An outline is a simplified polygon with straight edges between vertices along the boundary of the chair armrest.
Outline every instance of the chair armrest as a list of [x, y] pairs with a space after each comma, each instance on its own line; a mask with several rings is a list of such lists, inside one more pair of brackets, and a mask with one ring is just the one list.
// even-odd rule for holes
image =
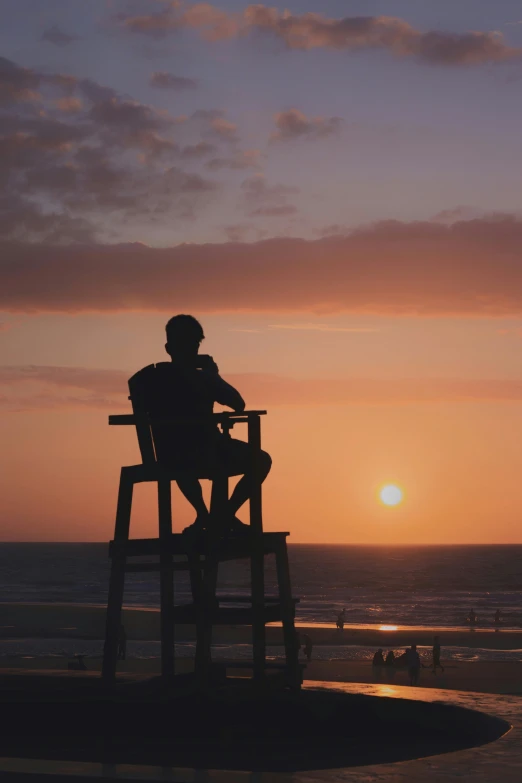
[[148, 423], [169, 425], [190, 424], [201, 424], [208, 423], [209, 419], [217, 423], [224, 422], [238, 423], [242, 422], [246, 422], [252, 417], [257, 417], [262, 415], [266, 415], [267, 411], [246, 410], [242, 412], [229, 411], [211, 414], [209, 418], [178, 417], [172, 418], [159, 419], [137, 416], [131, 414], [109, 415], [108, 421], [109, 425], [118, 426], [135, 425], [138, 419], [147, 419]]

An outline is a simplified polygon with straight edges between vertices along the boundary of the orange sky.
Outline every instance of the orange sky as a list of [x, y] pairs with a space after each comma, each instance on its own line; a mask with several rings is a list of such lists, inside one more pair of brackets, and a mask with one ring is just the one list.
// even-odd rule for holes
[[[251, 405], [261, 406], [269, 395], [269, 414], [263, 421], [264, 447], [273, 454], [274, 468], [265, 485], [265, 528], [290, 530], [294, 542], [355, 543], [404, 543], [521, 542], [522, 394], [517, 359], [521, 347], [516, 322], [487, 319], [391, 319], [340, 317], [249, 316], [201, 316], [208, 336], [204, 349], [215, 355], [224, 376], [235, 379]], [[0, 417], [1, 457], [0, 513], [4, 540], [108, 540], [112, 535], [119, 467], [139, 459], [133, 429], [108, 427], [107, 414], [127, 409], [125, 378], [148, 361], [163, 360], [163, 314], [109, 316], [12, 316], [13, 327], [0, 333], [4, 353], [18, 356], [19, 362], [3, 380], [4, 412]], [[154, 535], [155, 501], [151, 487], [137, 489], [133, 535]], [[401, 506], [387, 509], [377, 500], [378, 487], [394, 481], [405, 491]], [[182, 498], [174, 492], [174, 518], [177, 531], [191, 521], [191, 511]], [[36, 364], [47, 367], [46, 382], [30, 379]], [[256, 382], [256, 369], [272, 380], [268, 386]], [[332, 405], [330, 388], [335, 384], [341, 400]], [[297, 405], [288, 404], [297, 388], [302, 397]], [[376, 402], [363, 402], [369, 388]], [[103, 330], [86, 329], [89, 319]], [[57, 369], [61, 368], [57, 383], [49, 380]], [[422, 392], [427, 401], [415, 401]], [[275, 325], [297, 328], [270, 329]]]

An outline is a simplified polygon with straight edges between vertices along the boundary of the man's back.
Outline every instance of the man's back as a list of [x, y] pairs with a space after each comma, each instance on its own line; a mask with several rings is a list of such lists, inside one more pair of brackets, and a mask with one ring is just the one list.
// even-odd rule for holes
[[208, 465], [213, 458], [212, 450], [220, 434], [211, 418], [214, 402], [229, 404], [242, 402], [240, 395], [215, 372], [198, 369], [195, 365], [182, 365], [170, 362], [165, 362], [142, 369], [132, 380], [131, 396], [136, 407], [144, 411], [153, 419], [176, 419], [180, 423], [152, 425], [156, 455], [159, 461], [187, 469]]
[[[188, 469], [208, 460], [208, 453], [212, 442], [218, 435], [217, 429], [210, 417], [213, 411], [214, 398], [207, 374], [195, 368], [180, 368], [169, 362], [165, 362], [144, 369], [134, 377], [142, 376], [140, 383], [131, 388], [132, 400], [153, 419], [175, 419], [181, 422], [176, 424], [159, 423], [152, 426], [156, 454], [158, 461], [178, 466], [182, 469]], [[140, 398], [137, 402], [136, 395]]]

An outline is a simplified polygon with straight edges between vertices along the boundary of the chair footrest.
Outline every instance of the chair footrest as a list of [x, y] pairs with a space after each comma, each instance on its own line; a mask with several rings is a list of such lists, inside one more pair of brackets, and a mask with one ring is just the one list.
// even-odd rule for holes
[[[219, 659], [221, 660], [212, 661], [212, 667], [218, 668], [253, 669], [255, 663], [251, 660], [237, 659]], [[265, 669], [284, 670], [289, 668], [286, 661], [265, 661], [264, 666]], [[296, 662], [295, 666], [302, 671], [305, 669], [307, 664], [303, 662]]]
[[[252, 595], [243, 595], [239, 596], [231, 595], [216, 595], [216, 601], [220, 603], [252, 603]], [[264, 600], [266, 604], [280, 604], [281, 600], [279, 597], [265, 595]], [[292, 603], [299, 603], [300, 599], [296, 598], [292, 598]]]
[[[231, 607], [217, 607], [212, 610], [205, 610], [205, 619], [213, 625], [251, 625], [253, 621], [254, 611], [252, 607], [245, 608], [241, 607], [237, 608]], [[196, 624], [198, 619], [199, 611], [197, 607], [193, 604], [188, 604], [174, 607], [174, 622], [178, 624]], [[279, 604], [265, 605], [263, 611], [263, 618], [265, 623], [282, 621], [284, 612]]]
[[[159, 562], [154, 563], [127, 563], [125, 566], [125, 572], [128, 573], [155, 572], [159, 572], [161, 567]], [[174, 571], [188, 571], [190, 566], [188, 562], [175, 562], [171, 565]]]

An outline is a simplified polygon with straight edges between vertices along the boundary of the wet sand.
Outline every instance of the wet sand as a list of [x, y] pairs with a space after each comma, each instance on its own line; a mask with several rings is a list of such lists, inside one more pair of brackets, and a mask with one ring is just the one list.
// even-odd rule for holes
[[[346, 625], [343, 631], [337, 630], [333, 624], [298, 624], [298, 630], [309, 635], [315, 645], [354, 645], [398, 649], [414, 643], [421, 646], [431, 646], [435, 634], [440, 635], [442, 645], [450, 646], [502, 650], [522, 650], [522, 629], [466, 628], [434, 627], [397, 627], [397, 630], [381, 630], [379, 626], [354, 626]], [[70, 604], [0, 603], [0, 638], [55, 638], [104, 639], [105, 606]], [[159, 639], [159, 611], [153, 609], [125, 608], [123, 612], [123, 623], [130, 640], [151, 641]], [[215, 626], [214, 641], [218, 644], [249, 644], [252, 637], [249, 626]], [[267, 645], [282, 645], [282, 633], [280, 625], [267, 626]], [[195, 641], [195, 629], [191, 626], [176, 626], [176, 641]]]

